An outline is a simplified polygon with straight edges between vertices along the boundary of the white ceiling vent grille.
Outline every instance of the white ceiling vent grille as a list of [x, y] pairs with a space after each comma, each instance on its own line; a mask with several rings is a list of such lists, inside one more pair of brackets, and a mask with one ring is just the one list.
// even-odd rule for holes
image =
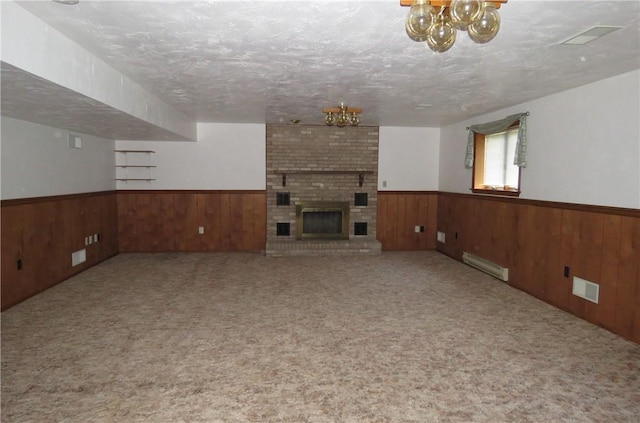
[[599, 26], [595, 26], [560, 43], [564, 45], [583, 45], [591, 42], [597, 39], [609, 34], [622, 28], [623, 27], [617, 26], [606, 26], [603, 25]]
[[572, 294], [579, 297], [597, 304], [599, 300], [599, 285], [594, 283], [577, 277], [573, 277], [573, 287]]

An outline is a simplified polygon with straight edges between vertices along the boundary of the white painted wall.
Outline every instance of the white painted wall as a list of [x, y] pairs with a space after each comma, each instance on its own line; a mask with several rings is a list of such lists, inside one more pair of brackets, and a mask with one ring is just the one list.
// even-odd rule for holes
[[[158, 167], [152, 170], [152, 175], [157, 180], [150, 182], [118, 182], [117, 189], [236, 189], [263, 190], [266, 186], [266, 126], [259, 124], [198, 123], [198, 142], [166, 142], [116, 141], [116, 149], [151, 150], [156, 152], [152, 155], [153, 165]], [[380, 127], [379, 173], [379, 189], [384, 190], [438, 190], [439, 128], [418, 128]], [[387, 188], [382, 187], [382, 179], [387, 180]]]
[[223, 190], [266, 190], [266, 125], [260, 124], [198, 123], [198, 142], [136, 141], [116, 141], [116, 149], [145, 150], [153, 150], [152, 161], [158, 167], [152, 170], [155, 180], [151, 182], [124, 182], [118, 181], [117, 188], [124, 190], [128, 189]]
[[89, 135], [81, 134], [82, 149], [70, 149], [68, 142], [68, 131], [10, 118], [1, 117], [1, 199], [12, 199], [115, 190], [114, 157], [113, 159], [114, 141]]
[[382, 191], [425, 191], [438, 189], [439, 167], [440, 128], [395, 127], [379, 127], [379, 162], [378, 189]]
[[632, 208], [640, 208], [640, 69], [628, 73], [454, 124], [441, 129], [439, 191], [470, 193], [472, 171], [463, 167], [467, 136], [466, 126], [495, 120], [520, 111], [531, 111], [528, 120], [528, 166], [522, 170], [522, 198], [585, 204]]
[[[467, 135], [465, 127], [470, 124], [494, 120], [515, 112], [529, 110], [529, 163], [522, 173], [522, 198], [633, 208], [640, 208], [640, 70], [629, 73], [441, 128], [380, 127], [379, 190], [433, 190], [468, 193], [471, 182], [471, 171], [464, 168], [463, 162]], [[2, 117], [1, 199], [8, 199], [111, 190], [115, 188], [114, 141], [83, 134], [84, 149], [78, 150], [68, 149], [67, 131], [9, 118]], [[199, 123], [198, 142], [165, 142], [116, 141], [117, 149], [148, 149], [157, 151], [153, 159], [155, 182], [117, 183], [117, 189], [199, 189], [262, 190], [266, 188], [265, 165], [265, 124], [247, 124]]]

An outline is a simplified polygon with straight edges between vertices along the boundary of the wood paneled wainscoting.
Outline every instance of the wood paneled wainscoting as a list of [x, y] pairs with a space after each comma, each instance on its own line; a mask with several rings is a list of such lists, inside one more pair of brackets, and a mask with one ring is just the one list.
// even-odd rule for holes
[[[118, 236], [120, 252], [223, 251], [263, 251], [266, 246], [266, 191], [155, 191], [151, 190], [139, 191], [130, 191], [120, 190], [118, 194]], [[203, 228], [204, 233], [199, 233], [199, 228]]]
[[[640, 210], [581, 205], [462, 194], [441, 193], [438, 200], [438, 230], [445, 233], [445, 243], [438, 242], [436, 249], [460, 261], [465, 250], [509, 268], [509, 284], [575, 315], [634, 341], [640, 343]], [[584, 300], [572, 294], [572, 280], [574, 276], [599, 284], [599, 304]]]
[[[90, 193], [11, 200], [2, 200], [1, 205], [1, 298], [1, 306], [3, 310], [24, 300], [118, 253], [117, 235], [116, 196], [115, 191]], [[86, 248], [86, 262], [73, 266], [71, 258], [72, 253]], [[90, 235], [92, 236], [91, 245], [85, 245]], [[93, 241], [93, 235], [97, 235], [97, 242]]]
[[[428, 250], [436, 248], [436, 222], [438, 207], [438, 192], [388, 191], [378, 191], [377, 239], [381, 242], [383, 251], [414, 250]], [[421, 227], [424, 231], [419, 233], [414, 230], [416, 226]]]

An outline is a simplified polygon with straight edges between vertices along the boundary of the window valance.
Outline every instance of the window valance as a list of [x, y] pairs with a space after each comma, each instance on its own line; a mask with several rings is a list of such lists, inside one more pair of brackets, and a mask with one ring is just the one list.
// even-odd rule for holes
[[469, 130], [466, 153], [465, 160], [465, 168], [473, 168], [474, 150], [474, 134], [477, 133], [487, 135], [502, 132], [508, 129], [515, 123], [519, 121], [518, 139], [514, 159], [514, 165], [521, 167], [526, 167], [526, 152], [527, 148], [526, 125], [526, 119], [530, 112], [524, 112], [507, 116], [503, 119], [487, 123], [471, 125], [467, 129]]

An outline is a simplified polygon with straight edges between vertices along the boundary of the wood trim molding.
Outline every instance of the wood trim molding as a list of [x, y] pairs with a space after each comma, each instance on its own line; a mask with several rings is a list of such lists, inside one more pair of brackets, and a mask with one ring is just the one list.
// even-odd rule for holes
[[266, 194], [266, 189], [264, 190], [118, 190], [116, 191], [118, 195], [123, 194]]
[[378, 195], [436, 195], [440, 193], [437, 191], [384, 191], [378, 190]]
[[513, 190], [513, 191], [501, 189], [491, 190], [493, 189], [488, 189], [472, 188], [471, 191], [475, 194], [480, 194], [497, 196], [518, 197], [521, 192]]
[[109, 195], [115, 195], [117, 191], [113, 190], [114, 191], [103, 191], [74, 194], [68, 194], [48, 196], [13, 199], [0, 200], [0, 206], [3, 207], [31, 204], [41, 203], [55, 201], [72, 200], [88, 198]]
[[510, 196], [485, 194], [473, 194], [446, 192], [438, 192], [439, 195], [452, 197], [478, 199], [502, 202], [514, 202], [523, 205], [529, 205], [541, 207], [554, 208], [589, 212], [600, 213], [640, 218], [640, 209], [625, 208], [619, 207], [593, 205], [574, 203], [570, 203], [542, 200], [524, 199]]
[[[384, 191], [378, 190], [378, 195], [414, 195], [435, 194], [445, 196], [480, 199], [492, 201], [507, 202], [516, 202], [523, 205], [532, 205], [541, 207], [556, 208], [634, 217], [640, 217], [640, 209], [593, 205], [517, 198], [505, 196], [496, 196], [489, 194], [472, 194], [436, 191]], [[116, 194], [137, 194], [146, 193], [169, 194], [196, 194], [200, 193], [209, 194], [266, 194], [266, 190], [125, 190], [103, 191], [75, 194], [69, 194], [49, 196], [0, 200], [0, 206], [5, 207], [54, 201], [77, 199]]]

